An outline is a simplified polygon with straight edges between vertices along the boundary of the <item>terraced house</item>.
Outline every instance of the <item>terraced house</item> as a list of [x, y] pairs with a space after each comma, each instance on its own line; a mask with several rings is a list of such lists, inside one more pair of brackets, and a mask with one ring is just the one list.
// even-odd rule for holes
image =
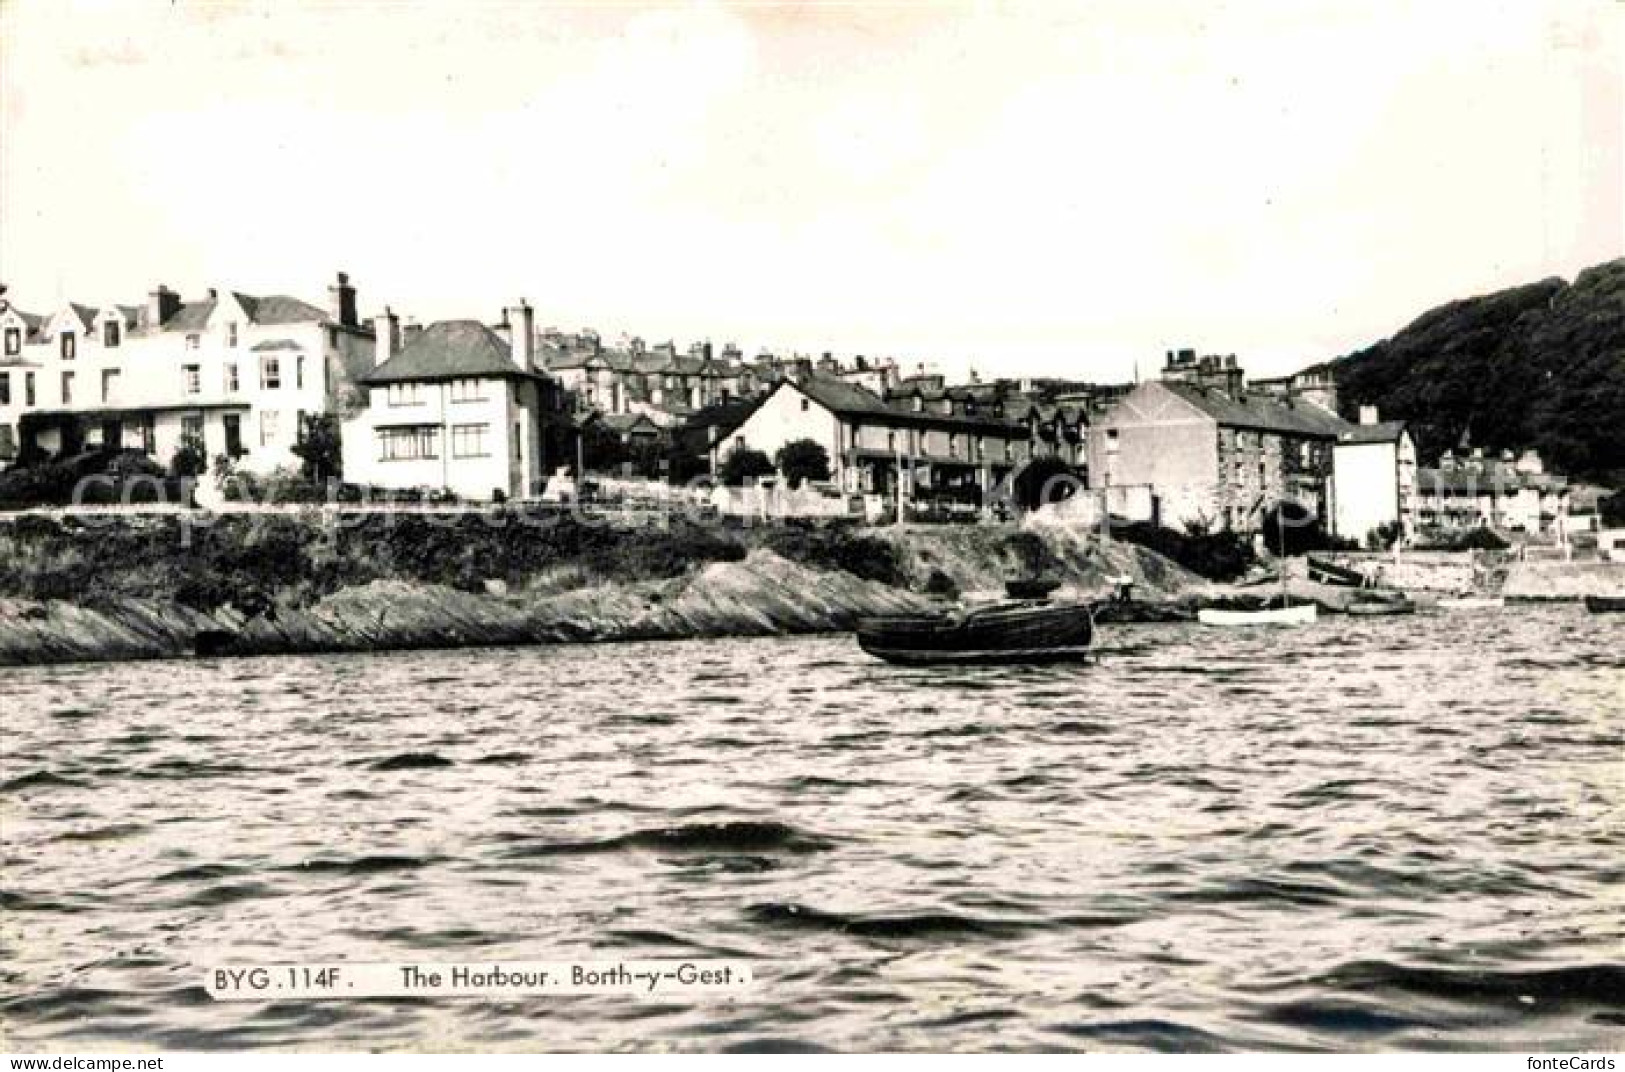
[[930, 501], [976, 507], [989, 505], [994, 488], [1033, 455], [1027, 425], [948, 396], [929, 405], [923, 397], [887, 400], [862, 387], [825, 373], [803, 369], [770, 392], [729, 436], [712, 444], [712, 466], [737, 447], [759, 450], [771, 457], [788, 442], [809, 438], [823, 446], [830, 459], [834, 484], [843, 492], [890, 498], [898, 495], [912, 502]]
[[1242, 531], [1259, 531], [1267, 512], [1281, 501], [1291, 501], [1330, 523], [1334, 450], [1339, 437], [1354, 426], [1312, 402], [1249, 391], [1233, 357], [1188, 357], [1171, 353], [1162, 379], [1141, 383], [1109, 409], [1090, 429], [1091, 485], [1096, 487], [1137, 486], [1151, 489], [1158, 519], [1165, 526], [1180, 527], [1193, 523]]
[[184, 444], [200, 448], [207, 460], [224, 456], [255, 472], [298, 464], [292, 448], [300, 441], [306, 418], [338, 409], [358, 374], [372, 367], [373, 336], [356, 318], [355, 290], [340, 272], [324, 308], [287, 295], [256, 296], [229, 290], [214, 290], [190, 302], [163, 286], [154, 287], [143, 305], [69, 303], [49, 314], [32, 315], [0, 302], [0, 460], [9, 461], [24, 453], [73, 454], [90, 447], [137, 449], [166, 464]]
[[575, 399], [580, 412], [595, 411], [605, 416], [644, 415], [660, 427], [670, 427], [694, 412], [752, 393], [757, 387], [756, 373], [739, 359], [737, 352], [714, 357], [709, 344], [697, 343], [680, 355], [670, 341], [649, 348], [641, 339], [632, 338], [621, 348], [604, 348], [595, 332], [567, 335], [549, 330], [540, 336], [540, 363]]

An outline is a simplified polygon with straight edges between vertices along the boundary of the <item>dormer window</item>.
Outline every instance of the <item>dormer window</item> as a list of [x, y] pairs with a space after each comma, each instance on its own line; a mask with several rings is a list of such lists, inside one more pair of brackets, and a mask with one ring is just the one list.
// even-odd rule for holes
[[198, 350], [200, 342], [200, 336], [197, 334], [188, 334], [185, 339], [185, 346], [187, 350]]
[[804, 412], [808, 411], [810, 408], [810, 401], [804, 397], [800, 399], [800, 410]]
[[230, 321], [227, 325], [227, 343], [228, 347], [235, 348], [239, 345], [238, 323]]
[[19, 328], [9, 327], [4, 330], [4, 352], [6, 356], [16, 356], [21, 353], [22, 345], [22, 333]]
[[110, 348], [119, 346], [121, 338], [120, 326], [117, 321], [109, 320], [103, 324], [103, 345]]
[[72, 360], [76, 353], [76, 335], [70, 331], [65, 331], [60, 334], [59, 342], [61, 358], [65, 360]]

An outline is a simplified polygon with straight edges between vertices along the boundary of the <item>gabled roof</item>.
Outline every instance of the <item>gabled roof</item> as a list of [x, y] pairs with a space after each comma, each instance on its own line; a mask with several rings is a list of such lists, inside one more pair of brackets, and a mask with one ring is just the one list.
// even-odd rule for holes
[[629, 413], [604, 415], [599, 418], [605, 426], [620, 434], [626, 434], [641, 425], [659, 433], [659, 426], [645, 414], [640, 413], [634, 414]]
[[489, 377], [529, 377], [533, 374], [520, 368], [514, 363], [510, 346], [485, 325], [475, 320], [439, 321], [428, 326], [397, 354], [362, 377], [362, 382], [377, 385], [397, 382]]
[[234, 296], [243, 307], [251, 322], [264, 326], [274, 326], [293, 323], [320, 322], [328, 319], [327, 312], [302, 300], [286, 295], [274, 295], [259, 297], [233, 292]]
[[69, 302], [69, 308], [80, 322], [82, 328], [87, 332], [93, 330], [99, 314], [99, 309], [77, 303]]

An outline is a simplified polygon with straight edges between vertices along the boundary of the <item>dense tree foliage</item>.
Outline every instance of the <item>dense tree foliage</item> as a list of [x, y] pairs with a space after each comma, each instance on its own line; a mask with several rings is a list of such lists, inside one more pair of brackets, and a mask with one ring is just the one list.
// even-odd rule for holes
[[1584, 270], [1571, 285], [1557, 278], [1444, 305], [1421, 316], [1394, 337], [1332, 363], [1345, 416], [1355, 417], [1360, 404], [1377, 404], [1384, 418], [1409, 419], [1425, 464], [1463, 441], [1491, 450], [1537, 447], [1551, 471], [1625, 486], [1625, 310], [1625, 258]]

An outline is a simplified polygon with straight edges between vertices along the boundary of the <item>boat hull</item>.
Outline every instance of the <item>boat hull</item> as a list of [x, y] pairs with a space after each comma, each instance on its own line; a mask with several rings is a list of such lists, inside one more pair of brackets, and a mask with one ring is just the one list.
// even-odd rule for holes
[[1438, 600], [1437, 607], [1442, 610], [1475, 610], [1500, 609], [1505, 606], [1504, 598], [1494, 597], [1470, 598], [1444, 599]]
[[1415, 604], [1408, 601], [1389, 601], [1385, 602], [1356, 602], [1347, 606], [1346, 613], [1353, 616], [1388, 616], [1413, 614], [1416, 609]]
[[1593, 613], [1616, 613], [1625, 612], [1625, 596], [1605, 596], [1587, 595], [1584, 600], [1587, 610]]
[[958, 615], [869, 618], [858, 622], [857, 642], [865, 652], [888, 662], [915, 666], [956, 664], [1045, 663], [1079, 661], [1088, 657], [1094, 636], [1091, 607], [1084, 605], [1015, 604], [995, 606]]
[[1231, 610], [1216, 608], [1206, 608], [1198, 611], [1198, 621], [1203, 625], [1234, 627], [1239, 626], [1301, 625], [1314, 623], [1317, 619], [1317, 607], [1313, 604], [1303, 604], [1281, 608], [1254, 610]]

